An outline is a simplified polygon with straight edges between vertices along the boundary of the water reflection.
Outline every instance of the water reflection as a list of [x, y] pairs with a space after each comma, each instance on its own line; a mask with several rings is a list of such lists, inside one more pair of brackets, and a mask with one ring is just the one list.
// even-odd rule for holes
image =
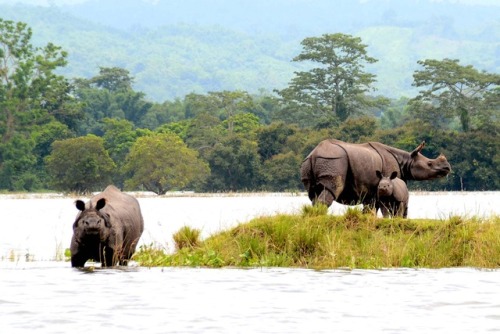
[[139, 268], [140, 267], [85, 270], [69, 268], [69, 263], [46, 262], [17, 265], [0, 263], [0, 323], [7, 333], [27, 333], [35, 330], [45, 333], [78, 333], [118, 331], [125, 333], [204, 333], [367, 333], [440, 333], [445, 332], [464, 333], [493, 331], [500, 329], [500, 270], [453, 269], [431, 270], [336, 270], [316, 271], [304, 269], [265, 269]]

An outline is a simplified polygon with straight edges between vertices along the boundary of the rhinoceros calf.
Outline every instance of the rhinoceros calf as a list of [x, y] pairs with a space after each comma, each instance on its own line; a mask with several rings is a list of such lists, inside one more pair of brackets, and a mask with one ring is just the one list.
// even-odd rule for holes
[[409, 195], [408, 189], [406, 183], [397, 177], [397, 172], [395, 171], [389, 176], [385, 176], [377, 169], [376, 174], [380, 180], [377, 191], [377, 196], [376, 209], [380, 208], [384, 217], [393, 216], [397, 216], [407, 218], [408, 211]]
[[80, 200], [76, 200], [76, 207], [79, 211], [73, 226], [73, 235], [70, 246], [72, 267], [83, 267], [86, 261], [90, 259], [100, 262], [102, 266], [125, 265], [133, 254], [144, 229], [144, 223], [139, 204], [136, 198], [121, 191], [114, 186], [110, 185], [102, 192], [92, 197], [87, 204]]

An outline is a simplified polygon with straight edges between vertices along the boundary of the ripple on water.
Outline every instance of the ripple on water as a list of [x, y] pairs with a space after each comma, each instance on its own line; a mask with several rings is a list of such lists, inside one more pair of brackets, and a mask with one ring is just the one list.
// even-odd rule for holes
[[456, 333], [484, 332], [498, 329], [500, 324], [500, 285], [500, 270], [485, 271], [468, 268], [432, 270], [395, 269], [387, 270], [329, 270], [321, 271], [279, 268], [265, 269], [141, 268], [120, 268], [87, 270], [71, 269], [68, 263], [25, 264], [19, 266], [0, 264], [0, 324], [11, 333], [27, 333], [35, 330], [47, 333], [82, 333], [118, 330], [122, 333], [136, 333], [140, 331], [149, 333], [178, 332], [188, 333], [211, 332], [224, 333], [243, 332], [310, 333], [314, 324], [314, 333], [331, 333], [332, 326], [344, 333], [384, 332], [437, 333], [452, 331]]

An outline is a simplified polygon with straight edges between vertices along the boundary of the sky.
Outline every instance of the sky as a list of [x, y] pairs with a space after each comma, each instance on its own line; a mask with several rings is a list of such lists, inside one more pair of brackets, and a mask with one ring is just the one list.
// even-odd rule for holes
[[[0, 0], [0, 3], [4, 4], [11, 3], [22, 3], [42, 6], [57, 5], [66, 5], [77, 4], [87, 2], [91, 0]], [[474, 5], [484, 5], [500, 7], [500, 0], [429, 0], [432, 2], [436, 2], [443, 3], [441, 2], [460, 3]], [[155, 3], [165, 1], [183, 1], [181, 0], [136, 0], [139, 2]], [[360, 3], [382, 1], [386, 2], [388, 0], [359, 0]], [[398, 0], [401, 1], [408, 1], [415, 2], [415, 0]], [[238, 0], [241, 1], [252, 1], [250, 0]]]

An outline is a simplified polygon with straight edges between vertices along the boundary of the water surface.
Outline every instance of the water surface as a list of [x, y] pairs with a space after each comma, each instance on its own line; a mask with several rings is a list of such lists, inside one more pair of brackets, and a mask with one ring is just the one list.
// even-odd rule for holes
[[431, 270], [398, 269], [394, 270], [334, 270], [320, 271], [281, 268], [267, 269], [138, 268], [82, 270], [69, 268], [66, 264], [58, 262], [46, 262], [15, 264], [3, 262], [1, 266], [0, 322], [3, 333], [141, 333], [420, 333], [475, 333], [498, 332], [500, 326], [500, 270], [486, 271], [468, 268]]
[[[304, 205], [310, 205], [310, 201], [304, 193], [296, 194], [285, 193], [281, 194], [186, 195], [182, 196], [156, 196], [140, 194], [139, 201], [145, 221], [145, 230], [139, 242], [140, 245], [154, 242], [171, 251], [174, 249], [172, 235], [182, 227], [187, 226], [200, 229], [204, 238], [212, 234], [235, 226], [256, 217], [281, 213], [298, 213]], [[52, 260], [62, 257], [65, 249], [69, 247], [72, 234], [72, 225], [78, 212], [74, 204], [75, 198], [65, 197], [61, 195], [42, 195], [32, 194], [19, 198], [7, 195], [0, 195], [0, 210], [2, 214], [0, 240], [0, 260], [14, 257], [17, 261], [27, 257], [37, 260]], [[437, 193], [410, 193], [408, 218], [423, 218], [446, 219], [456, 215], [469, 217], [474, 216], [485, 217], [500, 213], [500, 192], [441, 192]], [[343, 214], [348, 207], [334, 202], [328, 211], [332, 215]]]
[[[500, 270], [480, 270], [468, 268], [429, 270], [392, 269], [388, 270], [330, 270], [318, 271], [302, 269], [268, 268], [249, 269], [157, 268], [130, 267], [105, 269], [71, 269], [69, 262], [54, 262], [69, 246], [72, 233], [71, 226], [77, 213], [74, 203], [75, 199], [58, 195], [49, 196], [27, 195], [21, 198], [0, 194], [0, 209], [2, 213], [0, 240], [0, 333], [273, 333], [483, 333], [500, 331]], [[139, 244], [158, 243], [172, 250], [172, 234], [185, 225], [201, 229], [203, 237], [259, 216], [280, 213], [296, 213], [310, 201], [304, 194], [244, 194], [229, 196], [143, 196], [139, 198], [145, 221], [145, 230]], [[411, 193], [408, 217], [445, 219], [455, 215], [484, 217], [500, 214], [500, 192], [481, 193]], [[329, 214], [341, 214], [348, 208], [335, 203], [329, 210]]]

